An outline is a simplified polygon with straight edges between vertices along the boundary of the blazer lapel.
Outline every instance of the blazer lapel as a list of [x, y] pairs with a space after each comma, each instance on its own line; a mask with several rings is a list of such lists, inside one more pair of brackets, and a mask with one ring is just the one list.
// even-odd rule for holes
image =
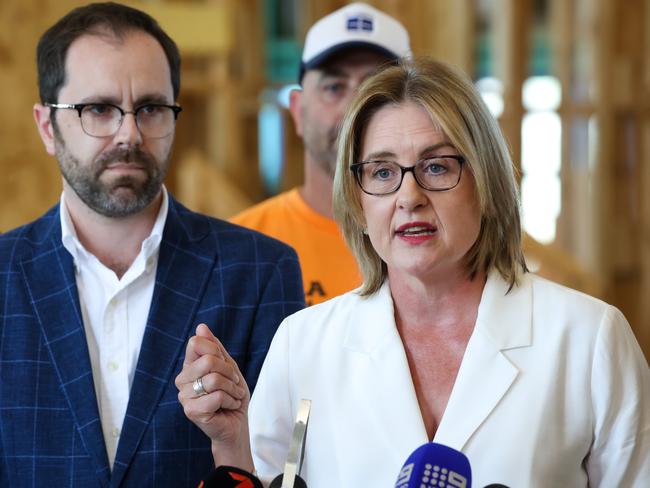
[[470, 339], [441, 423], [433, 441], [461, 450], [476, 431], [494, 409], [516, 379], [519, 371], [507, 358], [503, 351], [509, 349], [530, 346], [532, 337], [531, 327], [532, 291], [529, 280], [525, 275], [520, 285], [515, 287], [507, 294], [508, 285], [494, 272], [488, 277], [479, 308], [476, 326]]
[[123, 479], [163, 393], [170, 383], [179, 358], [182, 354], [190, 328], [194, 326], [194, 318], [208, 279], [213, 269], [217, 251], [217, 244], [213, 238], [205, 238], [211, 236], [207, 221], [197, 221], [193, 226], [179, 214], [186, 211], [170, 195], [169, 210], [160, 248], [154, 293], [137, 365], [113, 470], [111, 485], [118, 486]]
[[[360, 301], [351, 320], [345, 340], [345, 349], [369, 355], [367, 377], [369, 382], [368, 397], [362, 400], [367, 406], [362, 414], [365, 418], [362, 423], [381, 426], [372, 435], [380, 433], [384, 436], [383, 444], [391, 447], [391, 451], [400, 459], [405, 459], [416, 446], [426, 443], [428, 439], [412, 379], [405, 351], [395, 324], [393, 304], [387, 279], [381, 289], [374, 295]], [[367, 417], [376, 417], [377, 422], [368, 422]]]
[[53, 210], [47, 228], [43, 232], [44, 240], [35, 244], [34, 257], [22, 262], [22, 274], [50, 356], [60, 384], [73, 416], [75, 424], [86, 450], [94, 463], [100, 485], [107, 487], [110, 473], [97, 404], [86, 337], [82, 321], [72, 257], [62, 245], [58, 210]]

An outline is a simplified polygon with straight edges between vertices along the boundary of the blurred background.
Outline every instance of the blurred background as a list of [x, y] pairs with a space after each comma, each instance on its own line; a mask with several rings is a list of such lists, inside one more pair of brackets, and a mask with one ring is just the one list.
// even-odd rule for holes
[[[625, 313], [646, 355], [650, 357], [650, 37], [650, 0], [372, 0], [368, 2], [400, 20], [409, 30], [414, 53], [429, 55], [460, 67], [473, 79], [506, 135], [520, 176], [526, 254], [530, 267], [538, 273], [611, 302]], [[167, 181], [168, 188], [190, 208], [225, 219], [260, 200], [302, 182], [302, 148], [284, 104], [291, 84], [296, 82], [303, 37], [313, 21], [349, 2], [338, 0], [160, 0], [124, 2], [152, 13], [178, 44], [183, 56], [180, 104], [185, 108], [178, 121], [173, 165]], [[56, 162], [44, 152], [33, 121], [32, 106], [38, 100], [34, 54], [40, 34], [71, 8], [88, 2], [61, 0], [1, 0], [0, 13], [0, 233], [38, 216], [57, 201], [62, 187]]]

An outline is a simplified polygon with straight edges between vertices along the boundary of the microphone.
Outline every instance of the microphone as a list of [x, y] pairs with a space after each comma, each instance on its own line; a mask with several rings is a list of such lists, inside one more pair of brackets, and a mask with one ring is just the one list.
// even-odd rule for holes
[[468, 458], [462, 453], [452, 448], [436, 443], [427, 443], [417, 448], [409, 457], [404, 464], [399, 474], [394, 488], [418, 488], [422, 487], [457, 488], [471, 488], [471, 470]]
[[262, 482], [252, 474], [239, 468], [228, 466], [219, 466], [211, 473], [209, 477], [201, 481], [198, 488], [263, 488]]
[[302, 466], [304, 455], [305, 442], [311, 405], [311, 401], [306, 399], [301, 399], [298, 409], [288, 453], [283, 474], [278, 475], [270, 484], [268, 488], [307, 488], [306, 482], [299, 476]]

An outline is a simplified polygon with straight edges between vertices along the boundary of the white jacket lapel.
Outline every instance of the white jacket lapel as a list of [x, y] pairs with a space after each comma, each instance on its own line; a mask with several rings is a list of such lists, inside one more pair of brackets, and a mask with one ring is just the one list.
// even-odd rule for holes
[[365, 391], [373, 398], [364, 404], [372, 405], [372, 411], [365, 412], [366, 415], [377, 418], [381, 425], [383, 437], [394, 453], [410, 453], [415, 447], [428, 441], [427, 436], [412, 380], [405, 352], [395, 324], [393, 305], [388, 284], [386, 282], [378, 293], [360, 302], [349, 325], [344, 344], [348, 351], [365, 354], [369, 357], [367, 376], [369, 384]]
[[508, 286], [497, 273], [493, 272], [488, 277], [479, 308], [476, 326], [468, 344], [459, 372], [442, 420], [434, 440], [459, 450], [463, 447], [494, 409], [516, 379], [518, 371], [502, 352], [508, 349], [529, 346], [531, 341], [532, 288], [528, 276], [522, 277], [521, 283], [506, 294]]

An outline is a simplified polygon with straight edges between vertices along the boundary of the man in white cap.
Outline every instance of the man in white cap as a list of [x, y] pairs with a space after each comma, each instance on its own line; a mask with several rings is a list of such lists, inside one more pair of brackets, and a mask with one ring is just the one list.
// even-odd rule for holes
[[361, 280], [355, 260], [346, 246], [332, 215], [332, 187], [336, 161], [336, 140], [340, 123], [347, 108], [359, 85], [379, 66], [410, 54], [409, 36], [403, 25], [393, 18], [367, 4], [356, 2], [335, 11], [316, 22], [307, 33], [300, 68], [300, 81], [302, 89], [291, 92], [290, 109], [297, 131], [304, 144], [304, 181], [303, 185], [265, 201], [234, 217], [232, 222], [257, 230], [291, 245], [297, 252], [302, 270], [306, 301], [309, 305], [321, 302], [355, 288]]

